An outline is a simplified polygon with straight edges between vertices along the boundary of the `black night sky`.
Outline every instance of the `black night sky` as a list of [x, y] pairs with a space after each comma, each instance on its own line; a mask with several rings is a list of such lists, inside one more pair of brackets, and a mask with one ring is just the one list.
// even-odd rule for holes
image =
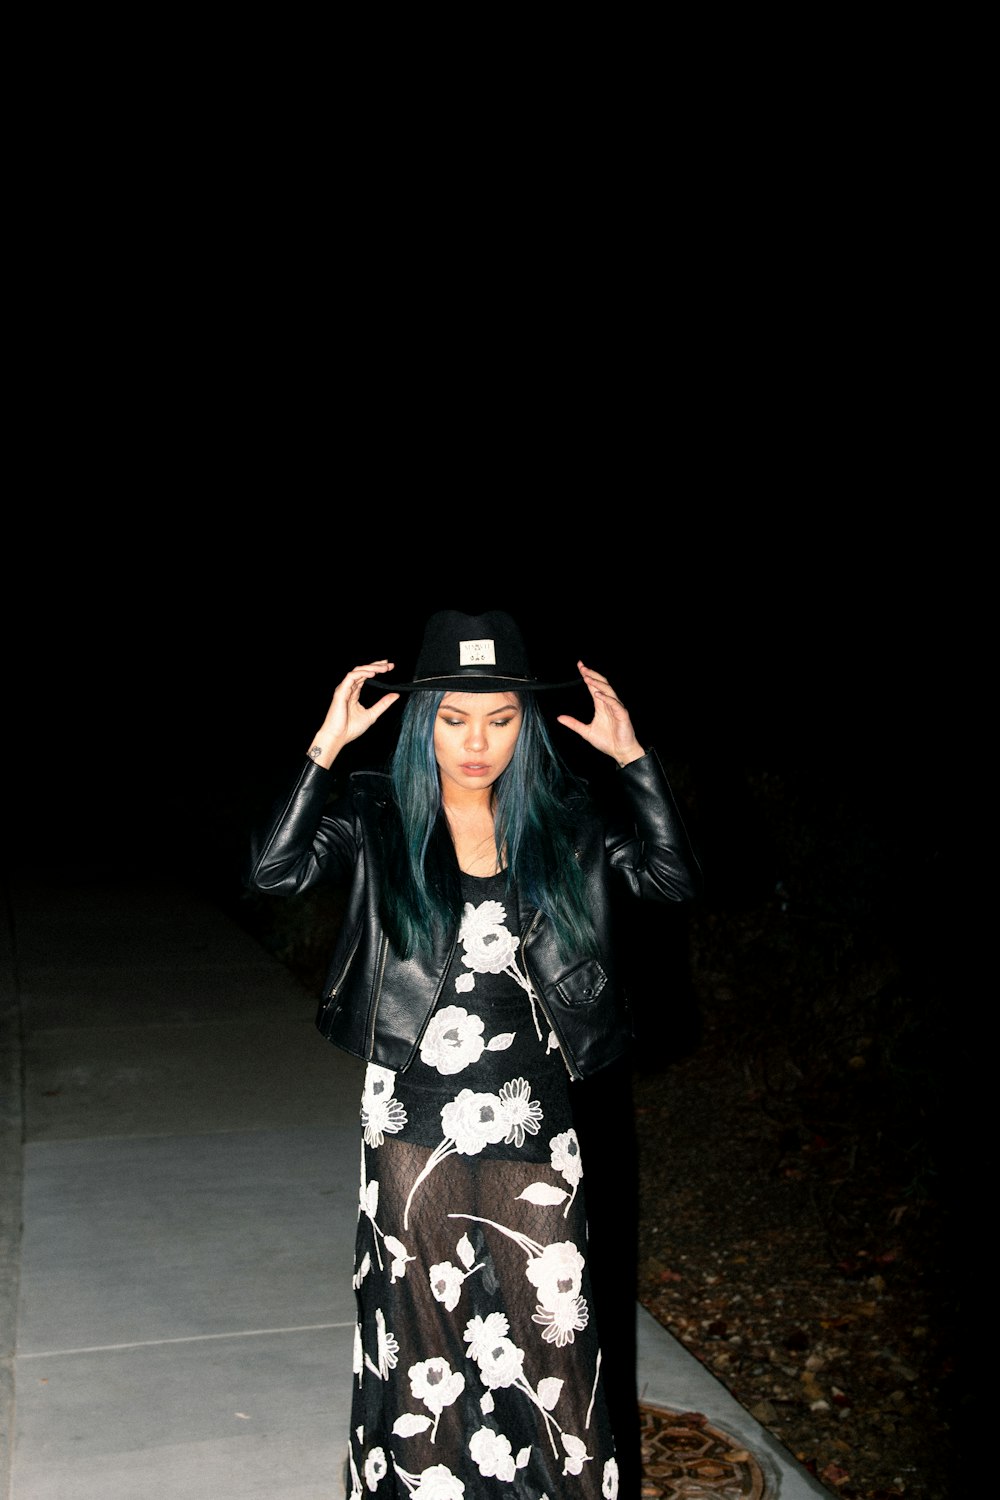
[[[508, 609], [520, 620], [537, 674], [565, 679], [579, 657], [605, 671], [630, 708], [639, 733], [669, 765], [687, 766], [703, 786], [695, 833], [711, 844], [718, 879], [732, 856], [753, 865], [739, 820], [728, 826], [746, 771], [762, 769], [851, 790], [859, 819], [887, 819], [902, 839], [927, 836], [926, 779], [954, 756], [945, 642], [921, 599], [921, 574], [884, 550], [826, 546], [805, 553], [797, 537], [717, 533], [707, 520], [686, 539], [675, 527], [636, 541], [592, 535], [567, 547], [510, 548], [458, 530], [451, 548], [426, 546], [380, 522], [377, 535], [345, 545], [340, 526], [300, 509], [257, 543], [196, 535], [192, 530], [142, 554], [95, 558], [91, 538], [81, 531], [79, 558], [64, 535], [56, 558], [39, 540], [23, 559], [43, 587], [6, 601], [11, 720], [5, 744], [8, 848], [15, 859], [44, 865], [121, 856], [129, 865], [219, 862], [222, 880], [241, 827], [296, 766], [342, 672], [382, 653], [411, 669], [425, 618], [435, 608]], [[392, 747], [392, 710], [378, 730], [352, 748], [355, 761], [378, 761]], [[597, 757], [560, 726], [552, 734], [577, 770], [592, 776]], [[571, 692], [551, 712], [585, 710], [585, 699]], [[947, 838], [948, 808], [939, 808], [934, 837]]]

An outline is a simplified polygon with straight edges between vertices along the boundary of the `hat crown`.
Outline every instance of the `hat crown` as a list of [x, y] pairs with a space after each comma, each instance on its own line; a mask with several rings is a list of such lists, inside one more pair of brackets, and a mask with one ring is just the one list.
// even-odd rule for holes
[[544, 682], [532, 673], [519, 627], [510, 614], [504, 611], [470, 614], [452, 610], [441, 610], [430, 616], [426, 624], [412, 682], [380, 681], [377, 687], [396, 692], [440, 691], [465, 691], [475, 693], [510, 692], [538, 692], [551, 689], [579, 686], [580, 678], [559, 682]]
[[445, 677], [468, 678], [477, 681], [515, 678], [528, 684], [534, 682], [520, 630], [511, 616], [502, 610], [473, 615], [451, 610], [441, 610], [431, 616], [427, 623], [414, 674], [415, 682]]

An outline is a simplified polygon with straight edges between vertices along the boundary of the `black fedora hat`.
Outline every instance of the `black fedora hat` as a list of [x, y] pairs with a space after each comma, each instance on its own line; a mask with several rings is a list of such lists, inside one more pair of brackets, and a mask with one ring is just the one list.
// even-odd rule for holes
[[377, 681], [380, 690], [401, 692], [456, 689], [468, 692], [539, 691], [580, 685], [580, 677], [562, 682], [542, 682], [531, 673], [521, 632], [513, 618], [503, 610], [474, 615], [443, 609], [433, 614], [427, 622], [412, 681], [405, 682]]

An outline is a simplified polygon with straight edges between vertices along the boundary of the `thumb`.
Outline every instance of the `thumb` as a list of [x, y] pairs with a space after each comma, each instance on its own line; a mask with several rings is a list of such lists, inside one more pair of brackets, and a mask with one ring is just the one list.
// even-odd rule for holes
[[586, 735], [588, 726], [574, 717], [567, 715], [558, 715], [557, 722], [583, 736]]

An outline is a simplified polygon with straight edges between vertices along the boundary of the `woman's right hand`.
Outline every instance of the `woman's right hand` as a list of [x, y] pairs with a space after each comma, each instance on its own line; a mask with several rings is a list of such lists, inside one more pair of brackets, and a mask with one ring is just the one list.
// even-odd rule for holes
[[321, 730], [314, 737], [307, 755], [322, 766], [329, 767], [344, 746], [364, 734], [400, 695], [395, 692], [388, 692], [369, 707], [364, 707], [359, 698], [364, 684], [379, 674], [393, 669], [394, 662], [383, 659], [351, 669], [337, 686]]

